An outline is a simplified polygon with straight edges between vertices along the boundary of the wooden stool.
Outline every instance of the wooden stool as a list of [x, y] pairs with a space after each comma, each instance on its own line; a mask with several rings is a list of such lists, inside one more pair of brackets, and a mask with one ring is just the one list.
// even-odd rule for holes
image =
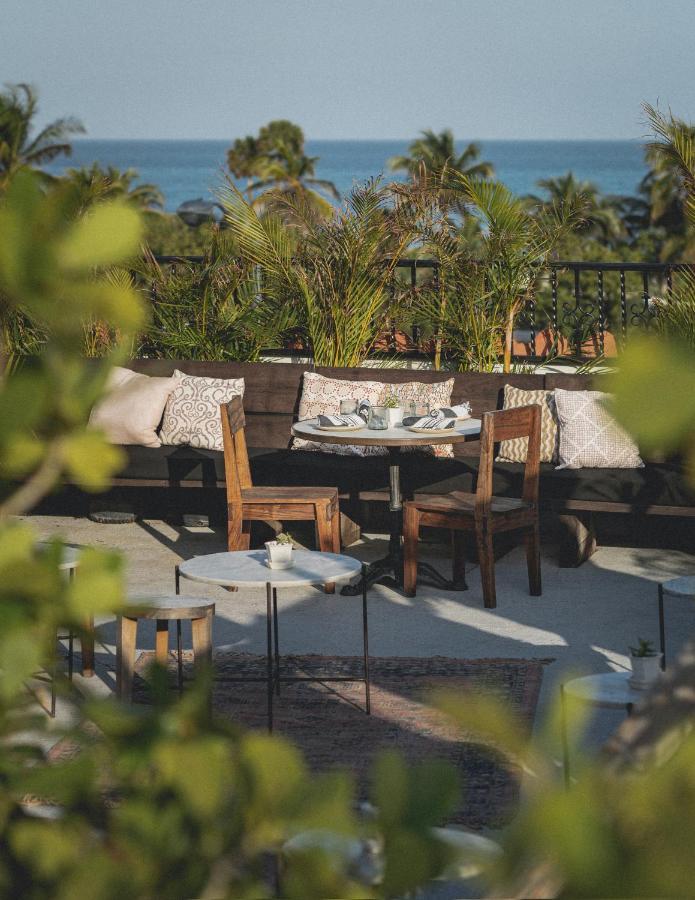
[[133, 608], [119, 617], [117, 639], [117, 697], [131, 699], [136, 650], [137, 624], [140, 619], [156, 619], [156, 634], [155, 657], [157, 662], [166, 667], [168, 656], [168, 629], [170, 619], [177, 622], [177, 645], [178, 685], [181, 692], [183, 683], [182, 663], [181, 620], [190, 620], [192, 628], [192, 642], [195, 664], [212, 664], [212, 622], [215, 611], [215, 604], [204, 598], [175, 595], [165, 595], [137, 599], [131, 603]]

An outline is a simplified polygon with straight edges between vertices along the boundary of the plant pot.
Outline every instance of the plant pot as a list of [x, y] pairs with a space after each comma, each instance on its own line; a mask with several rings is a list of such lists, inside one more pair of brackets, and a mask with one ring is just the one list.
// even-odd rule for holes
[[661, 654], [656, 654], [652, 656], [639, 657], [631, 656], [631, 662], [633, 675], [629, 680], [629, 684], [632, 688], [640, 690], [650, 687], [658, 678], [661, 672]]
[[388, 423], [388, 427], [392, 428], [402, 423], [404, 413], [402, 407], [388, 407], [386, 410]]
[[292, 544], [277, 542], [279, 541], [270, 541], [265, 543], [268, 557], [268, 564], [270, 568], [277, 569], [287, 569], [294, 566], [293, 548]]

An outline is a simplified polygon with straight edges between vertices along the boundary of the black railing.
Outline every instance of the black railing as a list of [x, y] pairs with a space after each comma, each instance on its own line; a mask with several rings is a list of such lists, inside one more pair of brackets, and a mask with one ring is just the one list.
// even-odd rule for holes
[[[633, 333], [648, 330], [657, 307], [656, 300], [669, 297], [680, 272], [693, 269], [694, 265], [682, 263], [653, 263], [556, 261], [549, 264], [546, 272], [539, 281], [534, 299], [518, 317], [515, 330], [514, 357], [517, 361], [541, 360], [551, 355], [570, 355], [577, 358], [614, 354], [624, 347]], [[437, 334], [430, 334], [417, 322], [392, 319], [379, 345], [377, 353], [431, 354]], [[428, 286], [439, 291], [439, 263], [432, 259], [403, 258], [397, 261], [390, 289], [393, 298]], [[159, 256], [156, 261], [162, 266], [174, 267], [179, 263], [201, 264], [202, 256]]]

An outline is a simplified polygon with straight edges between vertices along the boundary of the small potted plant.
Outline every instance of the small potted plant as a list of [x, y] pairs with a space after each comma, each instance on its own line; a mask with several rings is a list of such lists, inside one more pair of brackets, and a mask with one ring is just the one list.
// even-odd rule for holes
[[383, 404], [386, 410], [387, 419], [389, 428], [394, 427], [402, 423], [403, 417], [403, 410], [401, 402], [399, 398], [393, 394], [390, 394], [385, 400]]
[[657, 653], [652, 642], [638, 637], [638, 647], [629, 647], [633, 674], [629, 681], [630, 686], [636, 689], [646, 689], [657, 679], [660, 673], [661, 659], [661, 654]]
[[265, 545], [267, 551], [269, 567], [275, 569], [285, 569], [290, 568], [294, 565], [292, 536], [288, 533], [283, 532], [278, 535], [276, 540], [266, 542]]

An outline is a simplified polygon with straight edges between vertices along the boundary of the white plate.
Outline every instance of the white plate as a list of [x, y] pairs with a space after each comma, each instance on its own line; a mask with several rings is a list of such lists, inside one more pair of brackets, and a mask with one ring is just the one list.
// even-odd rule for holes
[[361, 430], [367, 426], [365, 425], [359, 425], [337, 426], [329, 426], [315, 425], [314, 427], [318, 430], [322, 431], [337, 432], [345, 432]]
[[407, 426], [408, 430], [416, 433], [433, 435], [438, 436], [448, 434], [454, 434], [456, 433], [454, 428], [446, 428], [442, 429], [434, 428], [424, 428], [413, 426]]

